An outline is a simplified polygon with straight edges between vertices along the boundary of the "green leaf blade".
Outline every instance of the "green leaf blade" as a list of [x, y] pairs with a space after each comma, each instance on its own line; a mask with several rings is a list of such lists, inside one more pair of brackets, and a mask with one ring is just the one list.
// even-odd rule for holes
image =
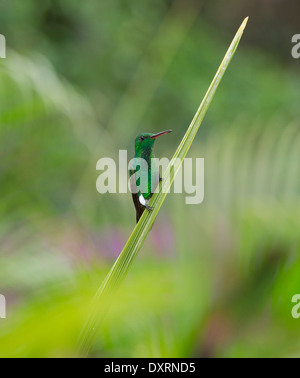
[[[154, 194], [150, 202], [150, 206], [154, 208], [151, 213], [145, 211], [139, 222], [133, 231], [121, 253], [96, 294], [90, 315], [81, 333], [79, 343], [79, 354], [82, 356], [87, 356], [92, 346], [97, 329], [102, 319], [107, 302], [108, 294], [120, 284], [124, 280], [128, 273], [130, 267], [141, 249], [146, 238], [155, 220], [180, 167], [189, 150], [205, 116], [220, 83], [236, 51], [248, 21], [247, 17], [241, 25], [228, 49], [222, 62], [193, 119], [186, 133], [176, 151], [172, 159], [168, 168], [163, 176], [163, 181], [159, 192]], [[102, 310], [99, 316], [99, 307]], [[180, 164], [176, 165], [179, 158]]]

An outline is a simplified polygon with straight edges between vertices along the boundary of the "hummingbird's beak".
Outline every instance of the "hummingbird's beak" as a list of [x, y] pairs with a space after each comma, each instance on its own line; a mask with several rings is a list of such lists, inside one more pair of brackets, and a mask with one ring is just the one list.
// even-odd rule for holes
[[166, 130], [168, 131], [159, 132], [161, 133], [154, 134], [149, 138], [153, 139], [157, 139], [156, 138], [161, 136], [172, 132], [172, 130]]

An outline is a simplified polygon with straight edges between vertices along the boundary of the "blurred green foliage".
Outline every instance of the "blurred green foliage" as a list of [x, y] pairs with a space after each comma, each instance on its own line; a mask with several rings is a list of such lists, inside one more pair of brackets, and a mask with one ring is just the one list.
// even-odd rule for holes
[[[7, 37], [7, 59], [0, 61], [0, 167], [1, 177], [0, 196], [0, 293], [7, 297], [7, 320], [0, 320], [0, 356], [39, 357], [75, 356], [77, 338], [87, 315], [90, 301], [134, 227], [135, 215], [130, 195], [99, 195], [96, 191], [96, 161], [103, 156], [117, 157], [119, 149], [127, 149], [133, 155], [133, 141], [137, 133], [172, 128], [174, 133], [156, 145], [157, 156], [171, 156], [181, 139], [215, 72], [233, 35], [213, 20], [223, 18], [200, 1], [90, 1], [78, 3], [69, 1], [2, 0], [0, 6], [0, 33]], [[292, 59], [282, 63], [273, 49], [263, 51], [249, 36], [249, 43], [242, 44], [224, 79], [192, 150], [191, 157], [205, 157], [205, 202], [198, 206], [185, 206], [184, 195], [169, 195], [163, 210], [128, 278], [112, 302], [112, 308], [98, 336], [92, 355], [100, 357], [184, 357], [197, 356], [254, 357], [299, 356], [299, 322], [291, 317], [292, 296], [298, 293], [300, 284], [299, 233], [300, 186], [299, 173], [299, 74]], [[230, 28], [235, 30], [241, 21], [238, 13], [235, 19], [230, 19]], [[247, 30], [250, 36], [259, 32], [251, 28], [251, 18]], [[272, 25], [265, 36], [267, 41], [276, 25]]]

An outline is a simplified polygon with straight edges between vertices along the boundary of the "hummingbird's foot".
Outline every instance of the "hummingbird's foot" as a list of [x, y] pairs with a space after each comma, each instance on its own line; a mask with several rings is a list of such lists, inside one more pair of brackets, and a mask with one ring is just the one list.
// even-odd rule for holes
[[154, 208], [150, 206], [147, 205], [145, 206], [148, 211], [148, 212], [152, 212]]

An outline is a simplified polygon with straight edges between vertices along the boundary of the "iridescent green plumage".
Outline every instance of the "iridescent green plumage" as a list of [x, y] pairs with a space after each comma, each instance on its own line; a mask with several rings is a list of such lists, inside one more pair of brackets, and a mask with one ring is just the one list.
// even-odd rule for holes
[[156, 162], [153, 149], [156, 138], [160, 136], [172, 132], [169, 130], [157, 134], [145, 133], [138, 136], [135, 141], [135, 156], [130, 172], [130, 180], [132, 195], [136, 210], [136, 217], [138, 222], [143, 213], [145, 208], [149, 211], [153, 210], [147, 205], [160, 181], [159, 173], [159, 169]]

